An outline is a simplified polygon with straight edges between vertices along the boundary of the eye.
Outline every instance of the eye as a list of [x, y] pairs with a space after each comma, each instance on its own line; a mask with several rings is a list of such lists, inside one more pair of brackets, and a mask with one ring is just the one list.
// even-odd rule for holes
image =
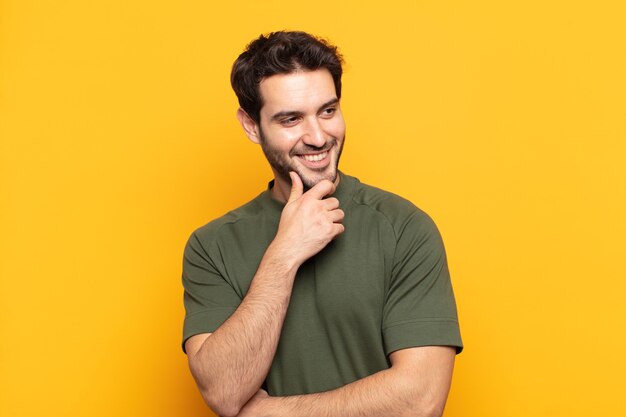
[[292, 126], [293, 126], [298, 123], [299, 119], [299, 117], [293, 116], [294, 117], [290, 117], [280, 120], [280, 124], [287, 127]]
[[326, 117], [330, 117], [334, 115], [336, 112], [336, 108], [334, 107], [330, 107], [323, 110], [322, 115]]

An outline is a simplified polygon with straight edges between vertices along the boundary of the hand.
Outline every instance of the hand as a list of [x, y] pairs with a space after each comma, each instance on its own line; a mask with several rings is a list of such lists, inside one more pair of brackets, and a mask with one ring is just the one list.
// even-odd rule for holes
[[290, 172], [292, 183], [290, 196], [282, 212], [277, 234], [273, 244], [278, 245], [284, 256], [290, 257], [299, 265], [320, 251], [333, 239], [344, 231], [344, 227], [341, 223], [344, 217], [344, 212], [339, 208], [339, 201], [333, 197], [322, 199], [327, 195], [331, 194], [335, 189], [334, 184], [326, 179], [321, 181], [305, 193], [303, 193], [303, 185], [299, 176], [294, 172]]
[[264, 400], [269, 397], [268, 393], [264, 389], [259, 389], [255, 395], [248, 401], [240, 411], [236, 417], [258, 417], [262, 415], [260, 408]]

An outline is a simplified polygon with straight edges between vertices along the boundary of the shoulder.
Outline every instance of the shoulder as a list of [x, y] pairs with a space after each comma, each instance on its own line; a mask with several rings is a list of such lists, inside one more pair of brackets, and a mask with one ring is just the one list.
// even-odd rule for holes
[[214, 219], [193, 231], [187, 242], [187, 249], [193, 247], [197, 249], [201, 248], [207, 251], [210, 246], [222, 235], [232, 233], [233, 228], [245, 227], [250, 221], [254, 222], [255, 219], [262, 215], [263, 211], [260, 202], [261, 194], [252, 200], [241, 206], [226, 213], [218, 218]]
[[352, 198], [353, 203], [362, 206], [366, 207], [378, 214], [388, 222], [398, 236], [409, 226], [414, 230], [421, 230], [424, 232], [429, 232], [436, 231], [435, 223], [429, 215], [410, 201], [396, 194], [361, 182], [355, 179], [357, 182]]

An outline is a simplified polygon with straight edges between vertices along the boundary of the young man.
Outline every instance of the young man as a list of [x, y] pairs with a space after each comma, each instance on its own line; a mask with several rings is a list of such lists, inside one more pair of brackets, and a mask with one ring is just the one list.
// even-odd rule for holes
[[267, 190], [248, 203], [194, 231], [185, 249], [183, 271], [186, 313], [183, 340], [192, 373], [207, 404], [221, 416], [441, 416], [450, 386], [455, 355], [462, 349], [455, 304], [443, 244], [433, 221], [423, 212], [401, 197], [366, 185], [337, 170], [345, 136], [345, 125], [340, 106], [342, 59], [333, 46], [304, 32], [277, 32], [254, 40], [234, 63], [231, 80], [241, 106], [236, 114], [248, 138], [260, 145], [275, 175]]

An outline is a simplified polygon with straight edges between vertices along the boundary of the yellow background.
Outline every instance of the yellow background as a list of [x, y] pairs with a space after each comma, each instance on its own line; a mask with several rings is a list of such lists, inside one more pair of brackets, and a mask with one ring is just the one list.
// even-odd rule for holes
[[625, 416], [624, 383], [626, 236], [625, 10], [622, 1], [443, 1], [327, 2], [260, 1], [240, 2], [113, 0], [83, 1], [5, 0], [0, 2], [0, 416], [199, 416], [208, 414], [190, 376], [180, 344], [182, 318], [181, 255], [186, 239], [193, 229], [256, 196], [271, 177], [260, 150], [246, 139], [234, 117], [237, 104], [229, 85], [230, 65], [246, 43], [263, 32], [281, 29], [300, 29], [326, 36], [341, 47], [346, 59], [343, 108], [349, 130], [341, 168], [361, 180], [408, 197], [436, 220], [446, 243], [466, 349], [458, 357], [446, 417]]

